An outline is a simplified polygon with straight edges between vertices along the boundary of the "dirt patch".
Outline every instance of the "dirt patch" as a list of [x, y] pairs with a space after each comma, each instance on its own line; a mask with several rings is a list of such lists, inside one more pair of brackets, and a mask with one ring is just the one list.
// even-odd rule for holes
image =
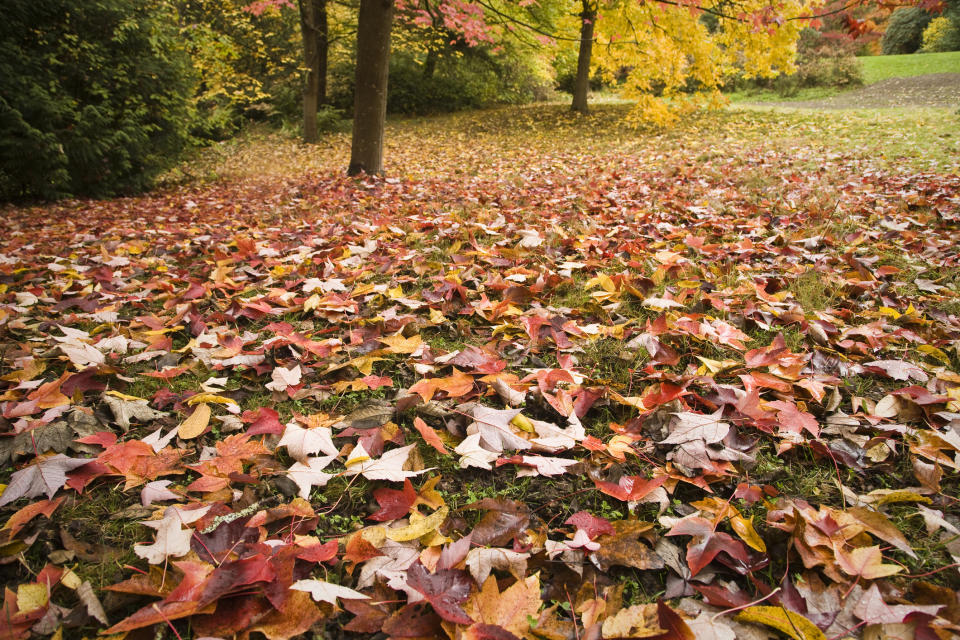
[[960, 73], [938, 73], [904, 78], [893, 78], [825, 99], [805, 101], [791, 101], [772, 103], [777, 106], [822, 109], [887, 108], [914, 106], [933, 107], [960, 107]]

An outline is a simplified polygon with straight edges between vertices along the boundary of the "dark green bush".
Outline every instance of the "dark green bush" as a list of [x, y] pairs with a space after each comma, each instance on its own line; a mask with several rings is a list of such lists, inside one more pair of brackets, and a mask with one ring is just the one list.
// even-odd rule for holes
[[169, 16], [163, 15], [158, 5], [140, 0], [92, 0], [69, 4], [58, 0], [6, 0], [0, 31], [0, 199], [51, 198], [72, 194], [103, 195], [141, 189], [174, 158], [186, 138], [188, 96], [191, 89], [188, 60], [177, 50]]
[[917, 7], [902, 7], [892, 13], [881, 41], [883, 55], [909, 54], [916, 53], [923, 43], [923, 33], [933, 16], [924, 9]]

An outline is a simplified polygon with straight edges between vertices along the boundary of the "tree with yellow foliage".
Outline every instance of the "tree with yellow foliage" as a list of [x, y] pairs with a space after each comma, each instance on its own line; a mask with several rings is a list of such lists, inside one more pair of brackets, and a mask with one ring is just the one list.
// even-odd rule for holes
[[632, 117], [661, 125], [668, 125], [684, 114], [700, 106], [723, 102], [719, 90], [725, 78], [736, 72], [748, 77], [768, 77], [793, 71], [798, 35], [820, 0], [576, 0], [577, 11], [571, 18], [580, 23], [579, 58], [573, 105], [573, 110], [586, 111], [587, 74], [598, 70], [607, 80], [619, 82], [623, 96], [638, 102]]

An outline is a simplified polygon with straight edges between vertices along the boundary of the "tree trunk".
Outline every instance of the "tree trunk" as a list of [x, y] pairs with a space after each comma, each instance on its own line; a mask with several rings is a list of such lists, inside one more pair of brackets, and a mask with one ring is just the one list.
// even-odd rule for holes
[[351, 159], [348, 171], [348, 175], [356, 175], [361, 172], [372, 174], [382, 173], [383, 138], [385, 124], [389, 62], [390, 36], [393, 14], [393, 0], [361, 0], [358, 19], [356, 75]]
[[317, 89], [317, 98], [319, 106], [327, 103], [327, 83], [329, 40], [329, 28], [328, 21], [327, 0], [314, 0], [318, 5], [317, 39], [316, 37], [318, 54], [317, 69], [318, 84]]
[[[319, 35], [322, 15], [325, 33], [326, 11], [325, 0], [299, 0], [300, 21], [304, 53], [304, 63], [307, 70], [303, 91], [303, 133], [305, 142], [314, 144], [318, 139], [317, 112], [321, 98], [321, 84], [326, 89], [325, 69], [321, 70], [321, 51]], [[322, 55], [326, 58], [326, 50]]]
[[596, 14], [596, 8], [590, 4], [589, 0], [582, 0], [581, 29], [577, 68], [574, 86], [572, 106], [572, 110], [584, 114], [588, 112], [587, 96], [588, 96], [594, 25]]
[[423, 71], [423, 79], [427, 81], [431, 80], [435, 72], [438, 55], [436, 48], [431, 47], [428, 51]]

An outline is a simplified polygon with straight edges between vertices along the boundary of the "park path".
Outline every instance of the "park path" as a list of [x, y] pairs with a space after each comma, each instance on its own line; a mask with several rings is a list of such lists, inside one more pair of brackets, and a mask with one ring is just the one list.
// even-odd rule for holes
[[960, 107], [960, 73], [937, 73], [911, 77], [886, 79], [870, 85], [827, 98], [815, 100], [768, 103], [776, 106], [821, 109], [842, 109], [908, 107]]

